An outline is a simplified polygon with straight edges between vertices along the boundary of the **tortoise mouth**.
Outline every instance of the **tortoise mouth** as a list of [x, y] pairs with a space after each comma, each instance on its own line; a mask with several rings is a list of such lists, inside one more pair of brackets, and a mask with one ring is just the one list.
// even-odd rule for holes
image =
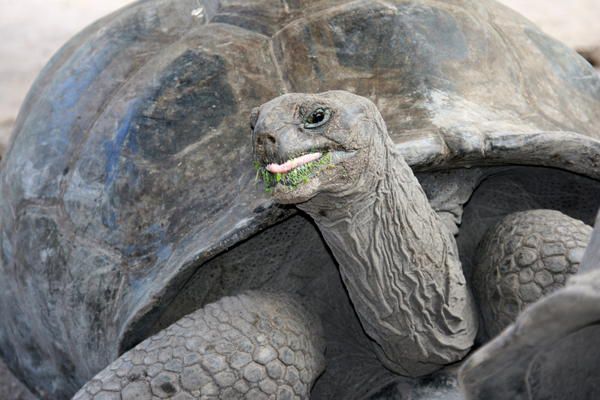
[[323, 153], [319, 152], [315, 152], [302, 155], [298, 157], [293, 158], [283, 163], [284, 164], [271, 163], [266, 166], [266, 170], [274, 174], [278, 173], [282, 173], [286, 174], [292, 170], [305, 166], [322, 158]]
[[334, 167], [334, 165], [354, 155], [354, 152], [330, 150], [323, 149], [302, 154], [292, 158], [280, 164], [276, 163], [269, 163], [265, 165], [256, 164], [257, 174], [257, 180], [261, 179], [267, 192], [271, 191], [276, 187], [289, 190], [293, 190], [302, 185], [307, 183], [326, 169]]

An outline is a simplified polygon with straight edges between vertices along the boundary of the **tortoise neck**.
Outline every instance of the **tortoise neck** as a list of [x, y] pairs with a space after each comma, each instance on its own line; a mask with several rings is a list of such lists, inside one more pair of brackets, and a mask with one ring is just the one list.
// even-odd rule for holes
[[298, 206], [314, 218], [339, 265], [342, 278], [366, 332], [377, 344], [381, 359], [396, 372], [407, 375], [423, 375], [462, 358], [472, 345], [476, 332], [476, 318], [470, 294], [467, 290], [454, 240], [431, 207], [425, 194], [410, 168], [399, 154], [389, 144], [377, 170], [368, 171], [365, 180], [369, 185], [359, 185], [341, 197], [317, 198]]

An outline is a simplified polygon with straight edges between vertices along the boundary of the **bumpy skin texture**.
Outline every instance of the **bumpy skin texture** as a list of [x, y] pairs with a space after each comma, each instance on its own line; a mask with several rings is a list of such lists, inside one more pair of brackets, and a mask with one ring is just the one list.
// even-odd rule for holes
[[234, 297], [225, 297], [183, 318], [163, 331], [149, 338], [122, 356], [93, 378], [75, 395], [74, 400], [140, 399], [145, 400], [164, 398], [180, 400], [197, 399], [307, 399], [312, 385], [324, 368], [324, 342], [319, 321], [288, 295], [259, 292], [248, 292]]
[[[369, 100], [344, 91], [332, 91], [316, 95], [300, 94], [283, 95], [261, 106], [253, 121], [256, 159], [259, 164], [280, 163], [302, 154], [315, 151], [332, 152], [333, 164], [323, 168], [305, 184], [291, 188], [278, 183], [273, 189], [274, 199], [281, 203], [295, 203], [314, 219], [339, 264], [342, 278], [365, 331], [374, 340], [379, 358], [387, 367], [402, 375], [417, 376], [433, 372], [445, 365], [460, 360], [472, 346], [477, 329], [477, 318], [474, 305], [466, 285], [454, 239], [429, 203], [425, 193], [401, 154], [395, 151], [384, 122], [376, 106]], [[305, 120], [314, 109], [328, 109], [332, 117], [313, 132], [303, 128]]]
[[598, 245], [600, 241], [600, 217], [599, 213], [590, 245], [587, 249], [579, 273], [568, 281], [565, 287], [541, 299], [523, 311], [515, 322], [490, 342], [476, 351], [463, 365], [459, 374], [466, 400], [562, 400], [566, 399], [585, 400], [600, 398], [600, 383], [597, 378], [600, 367], [600, 348], [597, 343], [600, 331], [600, 261]]
[[521, 311], [544, 296], [564, 286], [567, 278], [577, 272], [592, 232], [592, 228], [580, 221], [554, 210], [533, 210], [510, 214], [488, 230], [479, 246], [473, 278], [474, 293], [480, 308], [484, 329], [479, 330], [483, 340], [494, 337], [515, 320]]

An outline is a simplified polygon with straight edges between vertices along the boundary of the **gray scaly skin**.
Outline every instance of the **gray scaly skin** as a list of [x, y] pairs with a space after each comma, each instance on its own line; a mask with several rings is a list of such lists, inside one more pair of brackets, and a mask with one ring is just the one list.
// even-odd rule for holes
[[[343, 280], [365, 331], [374, 340], [379, 358], [389, 368], [402, 375], [420, 376], [462, 359], [472, 346], [477, 332], [477, 314], [462, 271], [454, 239], [431, 207], [420, 185], [402, 156], [395, 151], [384, 122], [375, 105], [367, 99], [342, 91], [333, 91], [316, 95], [300, 94], [287, 94], [268, 102], [253, 113], [255, 156], [258, 164], [280, 163], [310, 152], [332, 152], [333, 165], [322, 168], [304, 184], [294, 187], [278, 184], [272, 189], [275, 200], [280, 203], [295, 204], [314, 219], [338, 262]], [[330, 117], [316, 128], [307, 127], [305, 120], [318, 109], [328, 110]]]
[[258, 292], [248, 292], [237, 296], [225, 297], [183, 318], [166, 329], [147, 339], [115, 361], [82, 387], [73, 400], [141, 399], [146, 400], [164, 398], [179, 400], [201, 399], [254, 399], [258, 400], [279, 399], [307, 399], [312, 385], [324, 368], [324, 344], [320, 322], [303, 308], [293, 297], [288, 295]]
[[600, 333], [600, 215], [598, 214], [593, 235], [580, 265], [580, 273], [567, 281], [566, 285], [526, 308], [516, 320], [491, 341], [473, 353], [462, 366], [459, 375], [465, 398], [469, 400], [485, 399], [490, 400], [561, 400], [565, 399], [584, 400], [600, 398], [600, 386], [598, 382], [598, 371], [600, 367], [600, 350], [597, 339]]
[[510, 214], [488, 230], [478, 247], [476, 265], [473, 277], [473, 288], [483, 322], [480, 332], [481, 341], [486, 341], [496, 336], [517, 318], [518, 314], [541, 298], [563, 287], [568, 278], [577, 273], [592, 232], [591, 227], [558, 211], [552, 210], [530, 210]]

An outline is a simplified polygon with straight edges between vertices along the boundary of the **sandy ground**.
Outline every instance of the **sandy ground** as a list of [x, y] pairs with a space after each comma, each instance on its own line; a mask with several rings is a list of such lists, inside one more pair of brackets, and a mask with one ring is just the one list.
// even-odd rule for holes
[[[0, 0], [0, 82], [0, 148], [6, 145], [20, 105], [35, 77], [53, 53], [74, 34], [98, 18], [131, 2], [131, 0]], [[578, 50], [585, 50], [592, 55], [596, 54], [600, 61], [600, 0], [557, 0], [550, 2], [546, 0], [502, 0], [509, 6], [517, 10], [539, 25], [548, 33]], [[35, 398], [12, 377], [0, 361], [0, 399], [30, 400]]]

